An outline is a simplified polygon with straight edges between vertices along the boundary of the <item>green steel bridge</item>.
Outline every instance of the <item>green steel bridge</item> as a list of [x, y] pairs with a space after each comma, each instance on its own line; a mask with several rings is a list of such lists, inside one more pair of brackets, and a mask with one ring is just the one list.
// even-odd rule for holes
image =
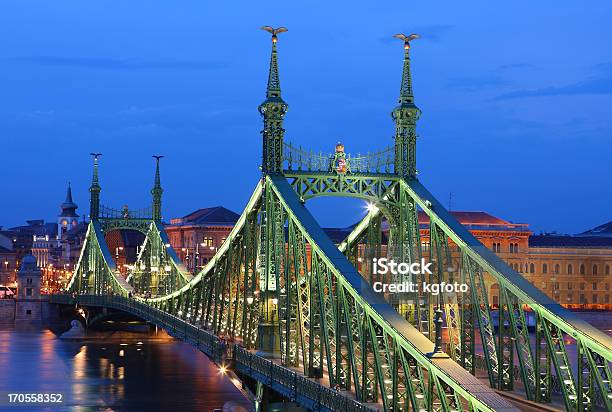
[[[257, 380], [256, 401], [269, 389], [312, 410], [341, 411], [518, 411], [501, 393], [519, 391], [526, 400], [544, 404], [557, 400], [569, 411], [612, 410], [612, 339], [547, 297], [472, 236], [419, 181], [416, 166], [416, 126], [420, 111], [414, 102], [409, 55], [411, 41], [419, 36], [395, 35], [405, 42], [399, 104], [391, 111], [395, 127], [395, 146], [364, 156], [350, 156], [340, 143], [332, 154], [317, 154], [285, 142], [283, 123], [288, 107], [282, 98], [278, 71], [277, 34], [287, 30], [263, 27], [273, 35], [266, 99], [258, 108], [263, 118], [262, 174], [235, 227], [211, 260], [193, 275], [185, 268], [170, 244], [162, 223], [159, 160], [157, 156], [152, 208], [144, 211], [114, 210], [100, 205], [98, 154], [94, 154], [93, 180], [90, 189], [90, 221], [80, 258], [64, 294], [52, 296], [54, 302], [123, 310], [166, 329], [173, 335], [192, 343], [220, 364], [228, 363], [240, 374]], [[404, 276], [381, 277], [373, 273], [370, 261], [378, 256], [411, 263], [426, 257], [434, 264], [432, 274], [416, 276], [416, 282], [468, 284], [469, 292], [434, 295], [418, 291], [403, 294], [397, 299], [372, 291], [372, 281], [405, 282]], [[340, 244], [333, 244], [305, 206], [306, 200], [323, 196], [361, 198], [372, 204], [367, 215]], [[133, 267], [121, 274], [104, 237], [110, 230], [137, 230], [146, 236]], [[429, 217], [429, 237], [421, 237], [417, 214], [420, 210]], [[493, 282], [499, 285], [499, 306], [494, 308], [489, 304], [487, 291]], [[535, 332], [530, 334], [528, 320], [535, 318]]]

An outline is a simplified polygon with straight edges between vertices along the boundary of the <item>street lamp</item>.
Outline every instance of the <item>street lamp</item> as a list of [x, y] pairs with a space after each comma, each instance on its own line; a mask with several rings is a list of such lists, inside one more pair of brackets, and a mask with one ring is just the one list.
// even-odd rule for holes
[[194, 267], [194, 271], [197, 271], [200, 262], [200, 258], [199, 247], [205, 247], [206, 245], [206, 243], [202, 242], [200, 243], [196, 243], [195, 262]]

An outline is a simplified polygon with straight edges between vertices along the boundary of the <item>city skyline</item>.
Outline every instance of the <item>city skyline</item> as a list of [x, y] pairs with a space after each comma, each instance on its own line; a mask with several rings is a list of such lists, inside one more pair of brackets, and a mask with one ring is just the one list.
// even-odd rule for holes
[[[424, 114], [418, 124], [417, 164], [421, 179], [445, 205], [451, 191], [453, 210], [482, 210], [511, 221], [529, 223], [534, 231], [580, 232], [609, 221], [610, 193], [600, 190], [610, 180], [605, 166], [612, 148], [609, 136], [612, 129], [606, 112], [611, 92], [610, 62], [603, 52], [612, 32], [605, 26], [612, 12], [602, 5], [583, 10], [577, 6], [521, 3], [503, 8], [482, 3], [467, 8], [448, 3], [443, 11], [414, 7], [404, 9], [332, 5], [328, 16], [320, 2], [307, 6], [277, 4], [278, 14], [254, 8], [240, 15], [194, 3], [187, 9], [170, 9], [155, 3], [144, 9], [137, 3], [121, 6], [121, 16], [98, 5], [84, 5], [76, 9], [64, 1], [50, 6], [38, 1], [31, 11], [26, 3], [7, 4], [0, 30], [6, 40], [0, 49], [3, 96], [0, 100], [0, 128], [3, 132], [5, 165], [19, 178], [8, 181], [4, 191], [15, 194], [21, 202], [0, 207], [4, 228], [21, 224], [27, 219], [55, 217], [68, 180], [72, 182], [80, 215], [87, 214], [91, 164], [89, 151], [102, 151], [101, 169], [102, 203], [119, 208], [125, 204], [138, 208], [150, 205], [149, 191], [130, 188], [152, 187], [154, 166], [151, 154], [166, 154], [161, 166], [165, 218], [183, 216], [200, 207], [223, 205], [240, 213], [258, 179], [261, 150], [261, 120], [256, 107], [264, 100], [269, 40], [258, 28], [265, 24], [286, 25], [290, 30], [279, 42], [280, 78], [288, 108], [286, 141], [329, 152], [340, 139], [351, 153], [392, 145], [393, 124], [388, 114], [397, 102], [401, 72], [401, 43], [390, 36], [398, 31], [419, 32], [423, 37], [414, 43], [412, 57], [415, 99]], [[314, 202], [311, 208], [324, 226], [352, 224], [362, 213], [362, 202], [353, 203], [354, 215], [329, 213], [333, 201]], [[523, 16], [521, 30], [516, 29], [515, 12]], [[16, 30], [16, 24], [27, 24], [31, 31]], [[227, 192], [227, 178], [232, 180], [232, 193]], [[329, 17], [342, 9], [344, 18]], [[589, 199], [589, 212], [584, 214], [584, 201]], [[162, 14], [166, 30], [158, 30]]]

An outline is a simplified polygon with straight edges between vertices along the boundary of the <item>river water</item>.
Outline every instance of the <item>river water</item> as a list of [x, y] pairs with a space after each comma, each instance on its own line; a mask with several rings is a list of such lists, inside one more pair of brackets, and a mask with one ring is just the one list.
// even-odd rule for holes
[[[50, 330], [31, 327], [22, 328], [2, 327], [0, 333], [0, 411], [45, 410], [106, 411], [211, 411], [215, 408], [222, 408], [229, 400], [248, 407], [248, 402], [227, 376], [220, 373], [218, 368], [203, 354], [188, 344], [173, 339], [164, 334], [114, 335], [111, 339], [80, 341], [62, 341]], [[62, 395], [62, 403], [50, 405], [46, 408], [39, 406], [29, 408], [24, 405], [9, 404], [8, 393], [46, 393]]]

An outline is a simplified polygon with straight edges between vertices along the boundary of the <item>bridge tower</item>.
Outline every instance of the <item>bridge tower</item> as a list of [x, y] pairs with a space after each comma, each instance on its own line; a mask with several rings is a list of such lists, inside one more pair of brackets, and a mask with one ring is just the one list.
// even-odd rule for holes
[[[285, 245], [284, 234], [284, 219], [281, 206], [268, 188], [264, 187], [264, 199], [260, 217], [261, 223], [260, 288], [263, 293], [260, 310], [260, 322], [258, 326], [257, 348], [268, 356], [273, 357], [280, 357], [280, 326], [277, 314], [277, 306], [279, 302], [276, 283], [283, 265], [280, 250], [284, 250]], [[268, 25], [261, 28], [272, 34], [272, 46], [266, 95], [266, 100], [257, 108], [263, 118], [264, 126], [263, 130], [262, 173], [266, 175], [278, 175], [283, 173], [282, 163], [284, 130], [283, 123], [288, 106], [282, 99], [278, 69], [277, 44], [277, 34], [287, 31], [284, 27], [274, 29]]]
[[266, 100], [257, 108], [264, 119], [264, 128], [262, 131], [263, 139], [262, 172], [265, 174], [277, 174], [282, 173], [282, 159], [284, 130], [283, 127], [283, 122], [288, 106], [281, 97], [281, 90], [278, 69], [277, 46], [277, 34], [288, 30], [283, 27], [277, 29], [273, 29], [268, 26], [264, 26], [263, 29], [272, 33], [272, 48], [269, 69], [269, 73], [266, 94]]
[[413, 34], [406, 36], [401, 34], [393, 36], [404, 40], [404, 55], [402, 79], [398, 104], [393, 110], [391, 114], [396, 126], [395, 141], [395, 172], [401, 177], [415, 177], [417, 173], [416, 166], [416, 125], [421, 113], [420, 109], [415, 105], [412, 84], [410, 62], [410, 42], [420, 36]]
[[[404, 56], [402, 77], [398, 105], [393, 109], [391, 116], [395, 123], [394, 171], [399, 178], [416, 178], [416, 123], [420, 115], [421, 111], [414, 103], [409, 53], [411, 41], [419, 37], [416, 33], [408, 36], [402, 34], [397, 34], [393, 36], [404, 41]], [[401, 191], [396, 205], [389, 206], [391, 224], [390, 228], [388, 249], [389, 257], [397, 261], [414, 263], [419, 261], [422, 255], [420, 246], [417, 207], [414, 201], [405, 192]], [[402, 315], [421, 328], [425, 326], [428, 331], [433, 321], [428, 309], [428, 303], [419, 298], [418, 294], [414, 294], [408, 301], [400, 300], [397, 309]], [[419, 280], [412, 276], [399, 275], [394, 281], [401, 283], [409, 281], [415, 282]], [[432, 340], [433, 335], [427, 333]]]
[[90, 193], [90, 219], [93, 220], [99, 218], [100, 206], [100, 196], [101, 188], [99, 184], [98, 171], [98, 158], [103, 154], [99, 153], [90, 153], [93, 158], [93, 170], [92, 183], [89, 189]]
[[151, 157], [156, 159], [156, 168], [154, 182], [154, 186], [151, 191], [152, 197], [152, 219], [156, 222], [161, 222], [162, 218], [161, 208], [162, 206], [162, 198], [163, 190], [161, 186], [160, 179], [160, 173], [159, 164], [160, 160], [164, 156], [155, 155]]

